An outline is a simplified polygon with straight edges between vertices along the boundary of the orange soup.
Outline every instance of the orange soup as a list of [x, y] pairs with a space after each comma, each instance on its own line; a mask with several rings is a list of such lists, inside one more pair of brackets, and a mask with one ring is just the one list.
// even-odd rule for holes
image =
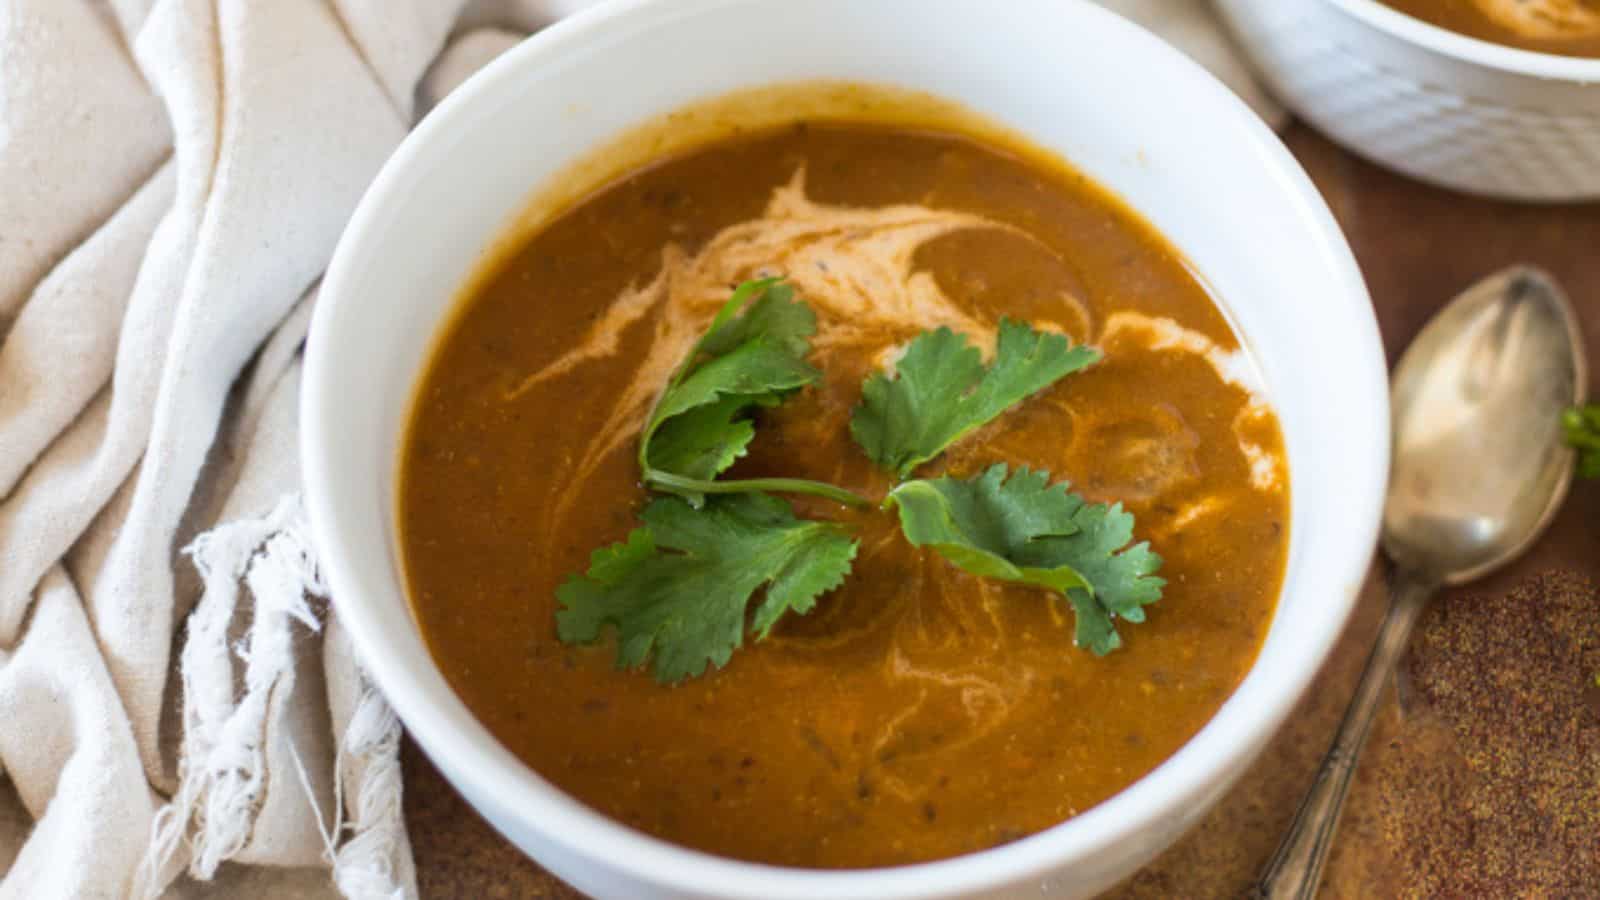
[[1517, 48], [1559, 55], [1600, 58], [1600, 0], [1382, 0], [1385, 4], [1423, 20], [1465, 35]]
[[[1031, 148], [946, 130], [823, 119], [727, 136], [628, 172], [585, 195], [511, 246], [468, 293], [422, 378], [403, 454], [400, 534], [413, 611], [434, 657], [454, 689], [495, 736], [545, 778], [612, 818], [667, 840], [736, 859], [821, 869], [905, 864], [973, 852], [1035, 833], [1089, 809], [1165, 761], [1215, 713], [1252, 665], [1275, 609], [1288, 547], [1288, 475], [1277, 421], [1247, 376], [1253, 370], [1228, 322], [1177, 251], [1136, 214], [1079, 173]], [[784, 496], [800, 519], [828, 523], [857, 543], [848, 577], [764, 636], [749, 633], [724, 666], [666, 685], [640, 667], [618, 668], [615, 633], [585, 645], [560, 640], [557, 591], [600, 547], [626, 539], [652, 495], [637, 462], [641, 430], [674, 367], [739, 281], [781, 276], [815, 313], [814, 383], [752, 413], [753, 441], [725, 478], [802, 477], [841, 486], [874, 502], [852, 509], [818, 496]], [[1100, 348], [1101, 361], [1034, 394], [925, 463], [916, 477], [971, 477], [996, 463], [1047, 471], [1091, 503], [1119, 503], [1162, 560], [1163, 595], [1142, 622], [1118, 621], [1122, 646], [1100, 656], [1074, 645], [1074, 609], [1059, 592], [976, 575], [902, 536], [895, 514], [876, 505], [898, 481], [859, 449], [849, 426], [869, 374], [889, 367], [917, 335], [943, 325], [991, 355], [1001, 317]]]

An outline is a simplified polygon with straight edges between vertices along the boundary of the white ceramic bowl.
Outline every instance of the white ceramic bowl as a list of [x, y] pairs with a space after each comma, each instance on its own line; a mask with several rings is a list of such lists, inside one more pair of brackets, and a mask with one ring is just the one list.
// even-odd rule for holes
[[1501, 46], [1431, 25], [1371, 0], [1217, 0], [1220, 9], [1272, 88], [1296, 113], [1351, 150], [1412, 177], [1457, 190], [1519, 200], [1572, 201], [1600, 198], [1600, 60], [1557, 56]]
[[[591, 9], [540, 33], [464, 84], [411, 135], [379, 175], [350, 223], [326, 277], [309, 342], [303, 397], [303, 463], [310, 514], [338, 612], [365, 663], [418, 742], [468, 800], [505, 835], [561, 878], [598, 897], [795, 899], [1090, 895], [1132, 872], [1190, 827], [1227, 788], [1283, 721], [1343, 627], [1371, 557], [1387, 471], [1388, 425], [1385, 364], [1364, 284], [1346, 244], [1312, 184], [1270, 130], [1219, 82], [1156, 38], [1092, 4], [1075, 0], [629, 0]], [[494, 740], [449, 688], [425, 649], [405, 601], [395, 530], [395, 483], [401, 432], [426, 352], [456, 294], [487, 248], [549, 176], [630, 125], [693, 101], [751, 85], [818, 78], [850, 79], [912, 87], [958, 101], [1056, 151], [1143, 212], [1184, 253], [1216, 292], [1253, 352], [1284, 428], [1293, 489], [1292, 536], [1285, 590], [1259, 660], [1213, 720], [1167, 762], [1114, 798], [1047, 832], [993, 850], [937, 863], [891, 869], [821, 872], [740, 863], [680, 848], [609, 821], [548, 784]]]

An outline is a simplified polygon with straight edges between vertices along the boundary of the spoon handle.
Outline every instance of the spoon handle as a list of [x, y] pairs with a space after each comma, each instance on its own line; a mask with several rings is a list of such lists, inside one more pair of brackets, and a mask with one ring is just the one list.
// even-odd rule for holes
[[1395, 670], [1406, 649], [1415, 624], [1437, 586], [1406, 571], [1398, 571], [1391, 586], [1390, 607], [1345, 716], [1290, 827], [1250, 895], [1257, 900], [1314, 900], [1345, 798], [1376, 711]]

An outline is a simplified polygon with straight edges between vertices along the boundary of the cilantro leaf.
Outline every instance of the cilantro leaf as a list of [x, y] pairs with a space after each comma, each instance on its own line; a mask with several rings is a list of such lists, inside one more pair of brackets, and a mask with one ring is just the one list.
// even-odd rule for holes
[[1118, 506], [1089, 504], [1064, 482], [1051, 485], [1048, 472], [1020, 468], [1009, 478], [1006, 464], [996, 464], [973, 478], [908, 481], [891, 491], [884, 503], [897, 507], [903, 533], [913, 545], [931, 547], [957, 566], [976, 575], [1042, 587], [1064, 594], [1073, 606], [1077, 624], [1075, 642], [1101, 656], [1121, 645], [1114, 619], [1143, 622], [1144, 606], [1159, 600], [1165, 581], [1153, 574], [1162, 563], [1145, 542], [1131, 546], [1134, 518]]
[[1600, 478], [1600, 404], [1568, 409], [1561, 417], [1567, 443], [1578, 451], [1577, 473], [1582, 478]]
[[665, 421], [653, 435], [647, 451], [647, 467], [658, 472], [678, 473], [690, 479], [711, 480], [743, 456], [755, 434], [753, 422], [743, 414], [753, 407], [775, 405], [771, 397], [735, 394], [723, 397], [711, 403], [693, 408]]
[[793, 393], [820, 380], [820, 373], [805, 360], [816, 326], [815, 315], [807, 305], [794, 299], [792, 287], [774, 278], [740, 284], [673, 375], [651, 413], [642, 434], [638, 458], [645, 482], [658, 490], [679, 495], [698, 507], [708, 494], [767, 490], [817, 494], [856, 506], [864, 503], [856, 495], [831, 485], [793, 479], [766, 479], [725, 482], [713, 481], [746, 453], [755, 431], [747, 415], [754, 408], [776, 406]]
[[821, 375], [805, 361], [816, 326], [814, 314], [805, 304], [794, 301], [792, 288], [772, 278], [741, 284], [718, 312], [711, 325], [677, 369], [651, 412], [642, 436], [639, 457], [647, 476], [654, 469], [709, 481], [743, 455], [755, 431], [739, 415], [752, 406], [776, 406], [786, 394], [817, 381]]
[[[712, 498], [698, 510], [679, 497], [663, 497], [652, 502], [643, 512], [644, 525], [632, 532], [626, 541], [593, 552], [588, 573], [570, 576], [558, 590], [557, 633], [565, 643], [592, 643], [608, 625], [618, 631], [617, 665], [624, 669], [650, 662], [656, 680], [667, 684], [702, 674], [708, 663], [722, 668], [748, 632], [763, 639], [786, 612], [804, 614], [813, 610], [817, 597], [837, 587], [850, 570], [858, 545], [834, 524], [797, 520], [787, 502], [760, 492]], [[766, 589], [747, 624], [747, 609], [754, 593]]]
[[994, 362], [986, 368], [979, 352], [961, 335], [943, 327], [916, 337], [896, 365], [893, 376], [879, 372], [868, 379], [850, 425], [853, 437], [875, 462], [902, 478], [970, 432], [992, 420], [1012, 406], [1062, 378], [1100, 360], [1100, 350], [1086, 346], [1073, 347], [1067, 336], [1034, 330], [1029, 324], [1003, 318], [1000, 322]]
[[805, 303], [794, 300], [793, 286], [778, 278], [769, 278], [740, 284], [699, 343], [696, 352], [712, 356], [726, 354], [741, 345], [757, 339], [764, 339], [780, 346], [792, 356], [803, 357], [810, 352], [810, 339], [816, 332], [815, 314]]

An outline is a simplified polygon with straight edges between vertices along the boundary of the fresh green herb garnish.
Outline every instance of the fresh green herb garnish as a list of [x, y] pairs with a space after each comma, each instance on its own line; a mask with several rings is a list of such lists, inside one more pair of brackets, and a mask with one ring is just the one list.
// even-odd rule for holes
[[1600, 478], [1600, 405], [1589, 405], [1565, 411], [1562, 422], [1567, 442], [1579, 451], [1577, 471], [1581, 478]]
[[1162, 562], [1146, 543], [1132, 544], [1134, 518], [1118, 505], [1089, 504], [1064, 482], [1050, 485], [1048, 472], [1020, 468], [1008, 478], [1006, 464], [997, 464], [969, 479], [912, 480], [893, 489], [884, 503], [897, 507], [903, 533], [914, 545], [931, 547], [957, 566], [975, 575], [1042, 587], [1065, 594], [1076, 615], [1076, 643], [1101, 656], [1122, 645], [1113, 620], [1144, 621], [1144, 606], [1159, 600], [1165, 581], [1153, 574]]
[[[566, 643], [591, 643], [615, 627], [619, 669], [649, 664], [657, 680], [670, 684], [725, 665], [748, 634], [764, 638], [786, 612], [807, 613], [849, 573], [859, 544], [837, 524], [799, 519], [775, 493], [817, 494], [856, 507], [870, 504], [835, 484], [784, 478], [717, 480], [746, 452], [756, 433], [751, 411], [775, 406], [822, 376], [807, 360], [816, 324], [813, 312], [779, 279], [741, 284], [668, 382], [643, 428], [638, 457], [645, 485], [661, 494], [642, 511], [643, 523], [624, 541], [592, 552], [588, 573], [570, 576], [558, 590], [557, 634]], [[1145, 543], [1132, 545], [1133, 517], [1118, 506], [1092, 505], [1044, 472], [999, 464], [972, 478], [905, 481], [891, 491], [882, 506], [897, 508], [902, 532], [912, 544], [931, 547], [957, 566], [979, 576], [1043, 587], [1065, 595], [1076, 613], [1076, 642], [1100, 656], [1121, 645], [1114, 620], [1144, 621], [1143, 607], [1159, 599], [1164, 581], [1153, 574], [1162, 562]], [[1064, 376], [1099, 361], [1100, 351], [1018, 322], [1002, 319], [992, 365], [963, 337], [944, 327], [913, 339], [893, 374], [869, 377], [849, 427], [873, 460], [902, 479], [963, 437]]]
[[[559, 590], [558, 634], [567, 643], [593, 643], [608, 624], [618, 629], [618, 668], [634, 668], [653, 656], [652, 671], [659, 682], [671, 683], [702, 674], [708, 662], [720, 669], [742, 643], [746, 631], [764, 638], [784, 612], [808, 613], [818, 596], [838, 586], [849, 571], [858, 545], [836, 525], [796, 519], [785, 501], [759, 492], [712, 498], [697, 510], [681, 498], [657, 498], [641, 514], [645, 524], [632, 532], [626, 541], [593, 552], [588, 574], [570, 576]], [[754, 592], [766, 588], [746, 626], [747, 608]]]
[[913, 339], [891, 376], [877, 373], [864, 384], [862, 403], [852, 417], [851, 430], [856, 441], [877, 464], [903, 478], [965, 435], [998, 417], [1012, 406], [1071, 373], [1097, 362], [1102, 356], [1097, 349], [1085, 346], [1073, 347], [1067, 336], [1036, 330], [1026, 323], [1001, 319], [993, 364], [985, 368], [980, 352], [962, 336], [944, 327]]
[[816, 327], [814, 314], [806, 304], [794, 300], [792, 287], [773, 278], [740, 284], [675, 373], [648, 418], [638, 453], [645, 483], [661, 491], [678, 495], [698, 507], [707, 494], [765, 491], [821, 495], [849, 505], [863, 505], [867, 502], [850, 492], [829, 484], [796, 479], [752, 479], [722, 482], [713, 480], [745, 455], [755, 432], [747, 413], [756, 408], [776, 406], [794, 392], [819, 380], [821, 374], [805, 360]]

